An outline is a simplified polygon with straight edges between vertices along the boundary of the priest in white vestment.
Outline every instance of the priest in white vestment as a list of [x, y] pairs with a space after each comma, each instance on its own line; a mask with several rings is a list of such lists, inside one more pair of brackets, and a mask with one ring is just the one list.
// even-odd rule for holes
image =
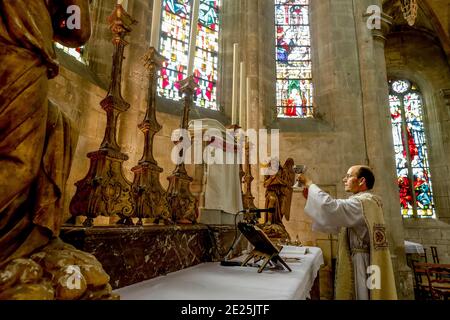
[[[349, 199], [334, 199], [312, 182], [310, 178], [303, 174], [299, 175], [298, 181], [308, 189], [307, 201], [304, 212], [313, 219], [313, 231], [336, 234], [340, 232], [338, 258], [336, 276], [336, 299], [354, 299], [358, 300], [381, 299], [397, 299], [394, 277], [386, 235], [381, 202], [378, 197], [370, 193], [375, 181], [374, 176], [370, 168], [363, 166], [352, 166], [343, 179], [346, 192], [353, 193]], [[372, 274], [373, 266], [377, 267], [380, 272]]]

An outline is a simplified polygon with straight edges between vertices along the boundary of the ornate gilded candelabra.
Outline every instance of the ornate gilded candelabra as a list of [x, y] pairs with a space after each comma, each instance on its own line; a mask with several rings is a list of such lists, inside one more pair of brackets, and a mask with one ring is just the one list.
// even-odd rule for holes
[[135, 202], [135, 216], [139, 218], [137, 225], [142, 225], [142, 218], [152, 218], [156, 224], [161, 220], [167, 222], [171, 222], [171, 217], [168, 205], [166, 192], [161, 185], [160, 180], [160, 173], [164, 170], [158, 166], [153, 154], [153, 145], [154, 137], [162, 128], [156, 118], [156, 101], [157, 79], [157, 72], [163, 65], [165, 58], [160, 55], [154, 47], [151, 47], [143, 58], [145, 66], [149, 73], [149, 78], [148, 101], [146, 113], [143, 122], [138, 126], [144, 135], [144, 148], [143, 155], [138, 164], [132, 169], [134, 176], [132, 191]]
[[250, 160], [250, 146], [251, 148], [250, 142], [248, 137], [245, 137], [245, 172], [243, 177], [243, 181], [245, 190], [245, 192], [243, 196], [243, 205], [244, 209], [252, 209], [256, 208], [254, 201], [255, 197], [252, 194], [252, 183], [254, 179], [254, 177], [252, 176]]
[[103, 216], [119, 216], [118, 224], [133, 225], [131, 218], [134, 210], [130, 184], [123, 175], [122, 167], [124, 161], [128, 160], [128, 156], [120, 151], [116, 138], [118, 116], [129, 109], [130, 105], [124, 100], [121, 94], [121, 78], [124, 49], [128, 43], [123, 39], [132, 31], [131, 26], [137, 22], [118, 3], [108, 20], [113, 36], [112, 42], [114, 46], [111, 81], [107, 97], [101, 101], [100, 105], [105, 110], [107, 117], [107, 122], [103, 141], [98, 151], [92, 152], [87, 155], [90, 160], [90, 167], [86, 177], [76, 183], [77, 191], [70, 204], [70, 210], [72, 217], [68, 222], [74, 224], [77, 216], [87, 216], [83, 226], [92, 226], [94, 217]]
[[[168, 177], [169, 183], [167, 199], [168, 199], [169, 207], [172, 213], [173, 220], [178, 223], [195, 223], [198, 217], [198, 203], [196, 198], [192, 194], [190, 190], [190, 185], [193, 180], [187, 173], [184, 161], [186, 155], [185, 150], [181, 149], [179, 154], [180, 160], [171, 176]], [[190, 76], [180, 82], [180, 93], [184, 95], [184, 109], [181, 122], [181, 129], [188, 130], [189, 112], [192, 105], [194, 92], [197, 86], [192, 75]], [[176, 144], [181, 143], [184, 137], [180, 137], [180, 140], [176, 142]]]

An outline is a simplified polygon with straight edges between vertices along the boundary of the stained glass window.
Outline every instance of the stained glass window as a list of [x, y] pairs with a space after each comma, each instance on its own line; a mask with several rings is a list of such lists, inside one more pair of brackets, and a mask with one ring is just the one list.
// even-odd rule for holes
[[434, 203], [433, 198], [431, 177], [428, 156], [428, 147], [424, 131], [423, 118], [422, 97], [416, 86], [407, 80], [399, 80], [397, 81], [390, 81], [390, 105], [392, 129], [394, 141], [394, 148], [400, 196], [401, 212], [404, 217], [410, 217], [414, 216], [423, 217], [435, 217]]
[[[187, 75], [190, 30], [191, 24], [192, 0], [163, 0], [163, 7], [161, 21], [160, 51], [162, 55], [168, 59], [168, 63], [162, 68], [158, 84], [158, 94], [167, 98], [175, 100], [180, 100], [178, 81], [184, 79]], [[196, 50], [194, 64], [194, 74], [198, 87], [195, 98], [195, 104], [200, 107], [214, 110], [218, 110], [216, 86], [217, 80], [219, 41], [219, 32], [220, 28], [219, 15], [220, 0], [200, 0], [199, 9], [199, 15], [196, 27], [198, 31], [196, 42]]]
[[87, 64], [87, 60], [84, 57], [84, 47], [72, 48], [66, 47], [57, 42], [56, 43], [56, 48], [57, 48], [63, 51], [67, 54], [73, 57], [80, 62]]
[[299, 118], [312, 117], [313, 113], [313, 91], [312, 76], [311, 53], [311, 43], [309, 13], [309, 4], [310, 0], [275, 0], [276, 55], [276, 66], [277, 80], [276, 87], [277, 109], [277, 114], [279, 118]]

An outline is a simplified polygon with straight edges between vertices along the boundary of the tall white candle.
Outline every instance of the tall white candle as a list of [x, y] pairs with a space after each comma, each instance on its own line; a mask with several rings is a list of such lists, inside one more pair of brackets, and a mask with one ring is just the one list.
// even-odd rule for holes
[[247, 124], [246, 130], [248, 130], [252, 128], [251, 121], [252, 110], [251, 101], [251, 81], [250, 77], [247, 77], [246, 79], [247, 95], [246, 93], [247, 103], [247, 110], [246, 114], [247, 118], [246, 120]]
[[245, 62], [241, 62], [240, 65], [240, 89], [239, 112], [239, 125], [242, 129], [246, 130], [246, 103], [245, 105], [246, 99], [246, 75]]
[[153, 3], [152, 16], [151, 35], [150, 46], [155, 48], [159, 51], [160, 30], [162, 5], [161, 0], [154, 0]]
[[191, 20], [190, 40], [189, 45], [188, 65], [187, 72], [188, 76], [192, 75], [194, 70], [194, 65], [196, 46], [196, 40], [198, 31], [197, 29], [199, 10], [199, 0], [193, 0]]
[[232, 125], [237, 124], [238, 109], [239, 97], [238, 77], [239, 73], [239, 46], [236, 42], [233, 47], [233, 77], [232, 98]]

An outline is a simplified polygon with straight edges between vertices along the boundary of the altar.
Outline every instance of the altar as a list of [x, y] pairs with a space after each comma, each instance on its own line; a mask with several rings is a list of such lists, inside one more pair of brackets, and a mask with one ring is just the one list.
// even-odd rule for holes
[[318, 286], [318, 276], [320, 268], [324, 263], [322, 249], [315, 247], [297, 247], [289, 246], [283, 248], [280, 255], [293, 271], [267, 269], [258, 274], [256, 267], [221, 266], [219, 262], [212, 262], [204, 263], [146, 281], [115, 290], [115, 292], [121, 296], [121, 300], [303, 300], [311, 298], [311, 291]]

